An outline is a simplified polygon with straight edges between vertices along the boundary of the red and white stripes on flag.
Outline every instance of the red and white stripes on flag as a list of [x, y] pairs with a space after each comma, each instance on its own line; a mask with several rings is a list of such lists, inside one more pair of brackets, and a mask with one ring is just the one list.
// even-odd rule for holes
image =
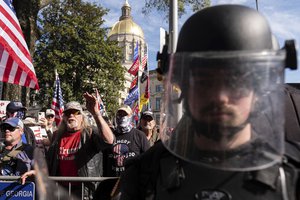
[[59, 77], [57, 73], [56, 72], [55, 89], [54, 93], [51, 107], [55, 112], [55, 121], [57, 126], [58, 126], [62, 119], [62, 117], [64, 109], [64, 104], [62, 95], [62, 91], [61, 89]]
[[142, 59], [142, 63], [141, 64], [142, 70], [145, 70], [146, 65], [147, 67], [147, 63], [148, 57], [147, 59], [147, 55], [146, 53]]
[[32, 62], [29, 50], [26, 43], [18, 20], [15, 14], [12, 4], [12, 0], [0, 0], [0, 81], [19, 85], [35, 89], [39, 89], [38, 82]]
[[142, 60], [142, 66], [143, 72], [141, 76], [140, 81], [142, 83], [144, 83], [145, 79], [146, 81], [149, 75], [148, 72], [149, 74], [148, 70], [147, 61], [148, 57], [147, 59], [147, 54], [145, 54]]

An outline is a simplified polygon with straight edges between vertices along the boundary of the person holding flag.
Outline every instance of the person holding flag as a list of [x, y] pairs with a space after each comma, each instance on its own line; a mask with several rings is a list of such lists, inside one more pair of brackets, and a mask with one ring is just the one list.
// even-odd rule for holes
[[64, 109], [64, 103], [63, 99], [62, 92], [60, 84], [60, 80], [58, 75], [57, 70], [55, 70], [55, 74], [56, 78], [55, 83], [55, 88], [54, 92], [53, 97], [51, 108], [52, 109], [54, 110], [55, 114], [55, 121], [57, 126], [59, 125], [62, 119], [62, 117]]

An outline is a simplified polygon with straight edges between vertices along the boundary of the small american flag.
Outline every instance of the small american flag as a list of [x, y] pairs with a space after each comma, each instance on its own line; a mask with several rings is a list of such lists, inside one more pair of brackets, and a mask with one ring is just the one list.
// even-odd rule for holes
[[29, 50], [26, 43], [18, 20], [15, 14], [14, 9], [12, 5], [12, 0], [0, 0], [0, 64], [0, 81], [19, 85], [35, 89], [39, 89], [38, 82], [32, 62]]
[[147, 59], [147, 55], [146, 53], [142, 59], [142, 63], [141, 64], [142, 70], [145, 70], [146, 65], [147, 67], [147, 63], [148, 57]]
[[148, 77], [148, 69], [147, 62], [148, 58], [147, 57], [147, 52], [142, 59], [142, 68], [143, 72], [141, 76], [140, 81], [142, 83], [144, 83], [145, 79], [146, 81]]
[[56, 71], [55, 89], [53, 98], [51, 107], [55, 112], [55, 118], [56, 126], [57, 124], [58, 126], [62, 119], [62, 115], [64, 108], [64, 104], [62, 95], [62, 91], [61, 89], [59, 77]]
[[98, 106], [101, 114], [103, 116], [107, 116], [106, 110], [103, 102], [99, 93], [98, 89], [97, 88], [93, 89], [95, 90], [96, 97], [98, 102]]

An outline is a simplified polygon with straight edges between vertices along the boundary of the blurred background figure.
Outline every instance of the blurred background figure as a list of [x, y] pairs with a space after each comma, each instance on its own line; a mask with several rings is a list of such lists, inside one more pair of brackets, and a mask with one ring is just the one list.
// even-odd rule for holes
[[[12, 101], [7, 105], [6, 110], [6, 118], [15, 117], [20, 118], [18, 119], [23, 120], [25, 116], [25, 111], [26, 113], [27, 108], [23, 106], [21, 102], [16, 101]], [[34, 147], [36, 146], [36, 142], [34, 134], [32, 130], [26, 125], [24, 125], [24, 130], [23, 128], [24, 134], [22, 134], [22, 142], [26, 144], [28, 144]]]
[[23, 143], [21, 137], [23, 134], [24, 123], [18, 118], [14, 117], [12, 118], [8, 118], [0, 125], [1, 131], [4, 137], [5, 137], [4, 144], [2, 147], [0, 154], [0, 174], [4, 176], [19, 176], [28, 171], [32, 169], [33, 163], [33, 146]]
[[149, 142], [150, 146], [152, 146], [155, 142], [159, 140], [159, 135], [156, 127], [156, 123], [153, 117], [153, 113], [150, 111], [144, 111], [141, 116], [140, 121], [138, 128], [140, 130], [145, 133], [146, 136]]
[[43, 142], [45, 146], [49, 146], [50, 145], [52, 140], [53, 132], [57, 130], [57, 128], [55, 122], [55, 114], [54, 110], [50, 109], [47, 109], [45, 113], [45, 118], [41, 118], [39, 122], [42, 128], [45, 129], [47, 136], [48, 137], [44, 138]]

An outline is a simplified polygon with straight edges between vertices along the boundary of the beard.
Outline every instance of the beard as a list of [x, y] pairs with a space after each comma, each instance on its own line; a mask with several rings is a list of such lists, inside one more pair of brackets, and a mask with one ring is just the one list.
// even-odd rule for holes
[[[192, 126], [198, 136], [202, 135], [209, 139], [219, 142], [224, 139], [229, 140], [230, 140], [241, 130], [249, 123], [249, 117], [242, 122], [239, 122], [237, 119], [239, 118], [236, 111], [233, 108], [229, 107], [212, 105], [212, 104], [204, 108], [201, 112], [200, 116], [206, 116], [206, 119], [207, 120], [201, 119], [203, 120], [195, 119], [192, 115]], [[221, 114], [219, 113], [226, 115], [225, 119], [217, 119], [216, 115]], [[207, 117], [211, 116], [211, 118], [207, 118]]]
[[79, 130], [79, 124], [77, 120], [68, 120], [66, 124], [67, 125], [67, 129], [73, 131]]
[[11, 144], [16, 141], [16, 138], [11, 135], [9, 137], [5, 137], [5, 143], [10, 144]]
[[230, 140], [241, 130], [248, 124], [248, 121], [246, 121], [240, 125], [236, 126], [225, 126], [215, 123], [209, 123], [201, 121], [198, 121], [194, 119], [192, 119], [192, 126], [198, 136], [202, 135], [208, 138], [217, 142], [219, 142], [224, 139], [229, 140]]

